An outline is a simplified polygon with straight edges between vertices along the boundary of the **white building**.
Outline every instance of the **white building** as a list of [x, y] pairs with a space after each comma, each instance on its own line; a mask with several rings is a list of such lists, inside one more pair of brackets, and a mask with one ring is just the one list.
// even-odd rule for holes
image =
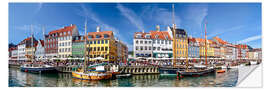
[[25, 43], [20, 43], [18, 46], [18, 59], [16, 60], [27, 60], [26, 55], [25, 57], [26, 51], [25, 53], [26, 45]]
[[71, 26], [68, 26], [63, 28], [59, 30], [58, 31], [59, 35], [58, 38], [58, 54], [59, 58], [69, 58], [67, 57], [72, 56], [72, 38], [75, 36], [79, 36], [78, 30], [76, 26], [76, 25], [71, 24]]
[[44, 41], [42, 40], [38, 40], [38, 46], [37, 44], [35, 55], [37, 60], [44, 60], [45, 58], [45, 54]]
[[150, 33], [145, 33], [144, 31], [142, 32], [136, 32], [134, 35], [133, 45], [134, 47], [133, 46], [134, 56], [136, 58], [140, 58], [138, 57], [142, 58], [146, 58], [145, 59], [149, 57], [152, 57], [152, 41]]
[[142, 57], [146, 59], [150, 57], [155, 58], [171, 58], [173, 57], [172, 44], [173, 43], [168, 31], [160, 31], [160, 27], [158, 26], [157, 26], [155, 31], [150, 31], [149, 33], [141, 32], [136, 32], [134, 35], [134, 39], [133, 43], [134, 47], [133, 46], [134, 56], [135, 58]]

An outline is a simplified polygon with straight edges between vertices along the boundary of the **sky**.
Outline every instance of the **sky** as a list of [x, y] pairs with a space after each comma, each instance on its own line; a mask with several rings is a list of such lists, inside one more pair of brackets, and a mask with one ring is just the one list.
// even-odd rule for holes
[[143, 31], [148, 32], [155, 29], [156, 25], [160, 25], [161, 30], [166, 31], [168, 26], [172, 26], [174, 22], [178, 28], [181, 28], [186, 30], [189, 36], [201, 38], [204, 32], [206, 26], [207, 35], [208, 39], [218, 36], [224, 40], [236, 44], [247, 44], [254, 48], [261, 48], [262, 38], [262, 21], [261, 3], [174, 3], [174, 17], [175, 21], [172, 20], [172, 3], [9, 3], [9, 32], [8, 38], [9, 43], [17, 44], [24, 39], [31, 35], [31, 25], [35, 38], [39, 39], [43, 39], [43, 33], [42, 28], [45, 28], [45, 33], [62, 28], [71, 24], [75, 24], [78, 28], [80, 34], [84, 36], [84, 23], [87, 19], [87, 32], [95, 32], [97, 26], [100, 26], [102, 31], [113, 31], [116, 37], [126, 43], [129, 49], [132, 50], [133, 46], [133, 38], [134, 32], [141, 32]]

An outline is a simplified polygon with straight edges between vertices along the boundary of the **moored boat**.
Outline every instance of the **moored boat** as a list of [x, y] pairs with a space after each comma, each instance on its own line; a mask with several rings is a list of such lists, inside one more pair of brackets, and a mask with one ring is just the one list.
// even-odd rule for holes
[[224, 70], [217, 70], [217, 73], [223, 73], [227, 71]]
[[25, 64], [21, 66], [20, 69], [21, 71], [28, 72], [38, 73], [41, 72], [41, 73], [44, 72], [56, 72], [56, 71], [55, 67], [47, 65], [39, 65], [37, 66], [29, 64]]

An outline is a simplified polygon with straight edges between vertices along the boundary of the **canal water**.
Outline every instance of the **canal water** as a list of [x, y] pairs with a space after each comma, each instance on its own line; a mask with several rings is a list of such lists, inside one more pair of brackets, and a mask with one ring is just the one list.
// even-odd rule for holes
[[74, 79], [70, 73], [61, 73], [47, 74], [43, 73], [41, 74], [37, 74], [22, 72], [18, 69], [14, 68], [9, 68], [9, 87], [232, 87], [236, 86], [236, 85], [238, 78], [238, 69], [231, 69], [224, 73], [209, 74], [204, 76], [198, 77], [185, 77], [181, 79], [177, 79], [177, 75], [157, 75], [159, 74], [153, 75], [133, 75], [133, 76], [129, 78], [125, 78], [110, 80], [93, 81], [85, 80]]

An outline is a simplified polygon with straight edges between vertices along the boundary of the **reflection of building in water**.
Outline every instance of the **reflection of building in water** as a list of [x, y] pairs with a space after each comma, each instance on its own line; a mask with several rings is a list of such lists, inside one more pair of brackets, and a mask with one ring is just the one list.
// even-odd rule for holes
[[153, 75], [134, 75], [132, 76], [132, 80], [150, 80], [159, 79], [159, 74], [155, 74]]
[[70, 86], [72, 86], [72, 82], [71, 81], [72, 75], [68, 73], [60, 73], [58, 74], [58, 78], [57, 83], [58, 81], [57, 86], [61, 87], [66, 86], [72, 87]]

